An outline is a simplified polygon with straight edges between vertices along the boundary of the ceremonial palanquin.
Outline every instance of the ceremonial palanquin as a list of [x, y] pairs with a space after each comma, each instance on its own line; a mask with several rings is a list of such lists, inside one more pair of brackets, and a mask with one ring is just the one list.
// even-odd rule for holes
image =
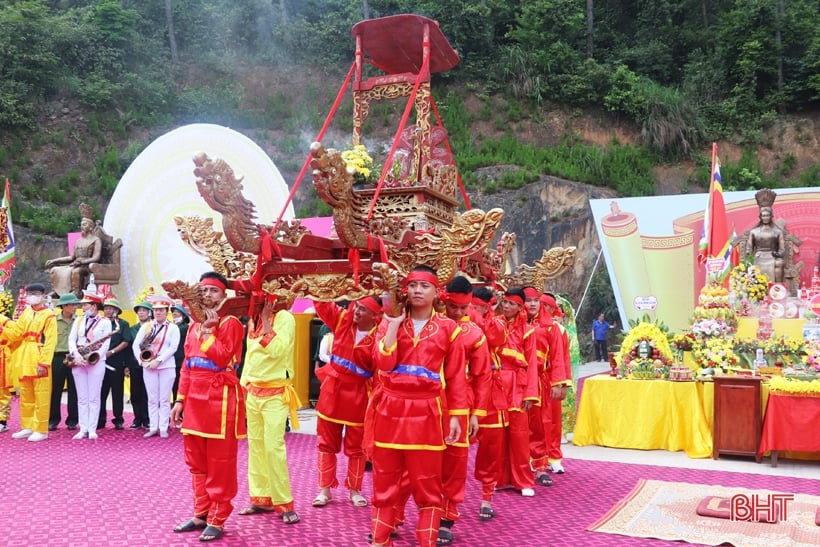
[[[356, 46], [355, 60], [334, 105], [295, 185], [310, 165], [315, 191], [331, 207], [336, 238], [313, 235], [299, 220], [263, 224], [256, 222], [255, 205], [243, 196], [242, 180], [225, 161], [200, 151], [194, 158], [196, 182], [199, 193], [211, 208], [222, 215], [222, 232], [214, 230], [212, 218], [176, 216], [179, 235], [194, 252], [207, 256], [214, 270], [225, 275], [238, 295], [221, 308], [237, 315], [247, 315], [250, 307], [261, 304], [263, 294], [276, 296], [282, 306], [288, 306], [297, 298], [331, 301], [358, 299], [366, 295], [395, 292], [401, 279], [418, 263], [433, 267], [444, 284], [460, 271], [478, 283], [504, 288], [510, 285], [531, 284], [543, 290], [547, 281], [565, 271], [573, 264], [575, 247], [549, 249], [533, 266], [521, 265], [515, 273], [506, 272], [507, 259], [515, 243], [515, 234], [503, 233], [494, 249], [490, 248], [502, 219], [504, 211], [470, 209], [430, 88], [431, 74], [450, 70], [460, 61], [434, 20], [415, 15], [400, 15], [363, 21], [352, 27]], [[352, 77], [353, 97], [353, 144], [360, 156], [362, 129], [372, 101], [407, 98], [405, 112], [377, 183], [368, 183], [355, 166], [347, 163], [340, 151], [324, 147], [320, 142]], [[179, 281], [162, 283], [170, 296], [187, 300], [196, 316], [196, 287]], [[467, 210], [460, 214], [456, 210], [459, 187]], [[407, 124], [411, 110], [415, 110], [415, 123]]]

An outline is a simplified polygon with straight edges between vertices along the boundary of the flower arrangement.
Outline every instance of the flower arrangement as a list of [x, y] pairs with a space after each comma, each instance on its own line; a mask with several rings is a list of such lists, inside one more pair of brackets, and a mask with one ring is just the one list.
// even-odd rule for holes
[[673, 353], [667, 336], [657, 324], [642, 322], [630, 330], [623, 342], [619, 353], [618, 360], [621, 366], [621, 375], [629, 377], [647, 379], [663, 377], [668, 371], [669, 365], [674, 362]]
[[150, 295], [154, 295], [156, 292], [153, 286], [148, 286], [138, 293], [136, 297], [134, 302], [134, 306], [146, 301]]
[[802, 360], [806, 367], [816, 372], [820, 372], [820, 340], [814, 340], [814, 341], [806, 343], [805, 350], [805, 354]]
[[12, 317], [15, 311], [15, 304], [14, 299], [12, 294], [10, 290], [5, 290], [0, 293], [0, 313], [10, 318]]
[[374, 164], [373, 160], [368, 154], [364, 145], [358, 144], [349, 149], [342, 152], [341, 155], [349, 171], [353, 170], [353, 176], [357, 183], [363, 184], [373, 182], [372, 176], [374, 169]]
[[694, 333], [688, 332], [686, 333], [679, 333], [674, 335], [671, 339], [670, 343], [679, 353], [685, 351], [692, 351], [693, 346], [696, 342]]
[[775, 376], [769, 380], [769, 388], [771, 393], [783, 393], [791, 395], [814, 397], [820, 397], [820, 379], [804, 380]]
[[768, 293], [768, 280], [765, 274], [763, 274], [759, 267], [753, 264], [741, 263], [733, 269], [730, 275], [730, 288], [741, 302], [745, 298], [752, 302], [760, 302]]
[[702, 344], [697, 344], [693, 349], [693, 357], [700, 368], [700, 373], [703, 374], [706, 369], [720, 369], [724, 372], [728, 372], [733, 367], [737, 366], [741, 360], [735, 353], [732, 339], [718, 338], [710, 338], [705, 340]]
[[789, 338], [782, 336], [772, 337], [763, 344], [764, 353], [769, 361], [780, 362], [785, 365], [789, 365], [799, 361], [802, 356], [806, 354], [806, 342], [803, 338], [795, 339]]
[[703, 338], [712, 337], [725, 337], [734, 332], [734, 328], [722, 319], [703, 319], [694, 322], [692, 326], [692, 334], [697, 337]]
[[753, 363], [756, 356], [757, 349], [763, 349], [764, 342], [760, 341], [755, 338], [734, 338], [734, 353], [741, 359], [741, 365], [745, 368], [753, 368]]

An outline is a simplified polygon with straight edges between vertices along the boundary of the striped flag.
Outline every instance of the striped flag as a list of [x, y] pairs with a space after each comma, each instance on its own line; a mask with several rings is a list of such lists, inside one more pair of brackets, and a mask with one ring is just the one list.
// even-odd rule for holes
[[9, 180], [7, 178], [5, 184], [5, 189], [0, 207], [0, 289], [4, 286], [8, 280], [16, 264], [15, 247], [15, 239], [13, 234], [10, 198]]
[[703, 236], [700, 245], [701, 253], [705, 258], [707, 266], [707, 277], [713, 277], [720, 281], [724, 280], [731, 269], [733, 244], [735, 236], [730, 237], [722, 186], [722, 180], [720, 170], [720, 162], [717, 152], [717, 144], [713, 142], [712, 171], [709, 195], [709, 204], [705, 215]]

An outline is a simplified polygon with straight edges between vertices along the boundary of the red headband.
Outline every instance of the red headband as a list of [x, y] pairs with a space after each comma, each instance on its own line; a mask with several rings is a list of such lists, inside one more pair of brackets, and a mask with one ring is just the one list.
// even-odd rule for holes
[[437, 288], [439, 287], [439, 282], [437, 277], [431, 273], [426, 271], [411, 271], [405, 279], [404, 284], [405, 286], [414, 281], [422, 281], [430, 283]]
[[471, 301], [473, 306], [487, 306], [491, 307], [495, 305], [496, 301], [495, 297], [492, 297], [488, 302], [480, 298], [473, 296]]
[[219, 288], [223, 291], [227, 291], [227, 286], [220, 281], [220, 280], [216, 278], [209, 277], [200, 281], [199, 284], [202, 286], [214, 286]]
[[456, 306], [465, 306], [471, 303], [472, 299], [472, 293], [451, 293], [444, 291], [442, 294], [442, 298], [445, 302], [449, 302]]
[[526, 300], [527, 299], [537, 299], [540, 297], [540, 293], [535, 289], [531, 287], [526, 287], [528, 288], [524, 288], [524, 292]]
[[541, 295], [540, 300], [542, 304], [549, 306], [553, 308], [557, 308], [558, 307], [556, 302], [554, 298], [548, 295]]
[[381, 314], [383, 310], [376, 300], [372, 297], [366, 297], [357, 301], [357, 305], [358, 304], [366, 308], [375, 314]]
[[524, 306], [524, 302], [520, 295], [512, 294], [509, 295], [505, 294], [504, 299], [508, 300], [517, 304], [522, 307]]

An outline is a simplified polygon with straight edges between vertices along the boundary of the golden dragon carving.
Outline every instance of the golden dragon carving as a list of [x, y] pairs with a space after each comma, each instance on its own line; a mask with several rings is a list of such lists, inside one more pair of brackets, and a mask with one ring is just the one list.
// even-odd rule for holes
[[518, 286], [531, 286], [541, 291], [546, 290], [546, 282], [557, 277], [562, 274], [574, 264], [576, 252], [576, 247], [555, 247], [543, 251], [542, 257], [534, 262], [532, 266], [521, 264], [514, 273], [501, 276], [498, 283], [505, 287]]
[[260, 247], [260, 228], [266, 228], [255, 223], [256, 213], [254, 204], [242, 195], [242, 178], [236, 178], [232, 168], [222, 159], [211, 159], [205, 152], [198, 152], [194, 157], [196, 184], [199, 193], [211, 208], [222, 215], [222, 224], [225, 237], [232, 248], [238, 252], [258, 254]]
[[174, 216], [178, 234], [183, 242], [194, 252], [207, 258], [214, 270], [228, 278], [233, 279], [250, 277], [256, 267], [257, 259], [256, 255], [235, 251], [222, 232], [213, 229], [213, 218], [195, 216]]

